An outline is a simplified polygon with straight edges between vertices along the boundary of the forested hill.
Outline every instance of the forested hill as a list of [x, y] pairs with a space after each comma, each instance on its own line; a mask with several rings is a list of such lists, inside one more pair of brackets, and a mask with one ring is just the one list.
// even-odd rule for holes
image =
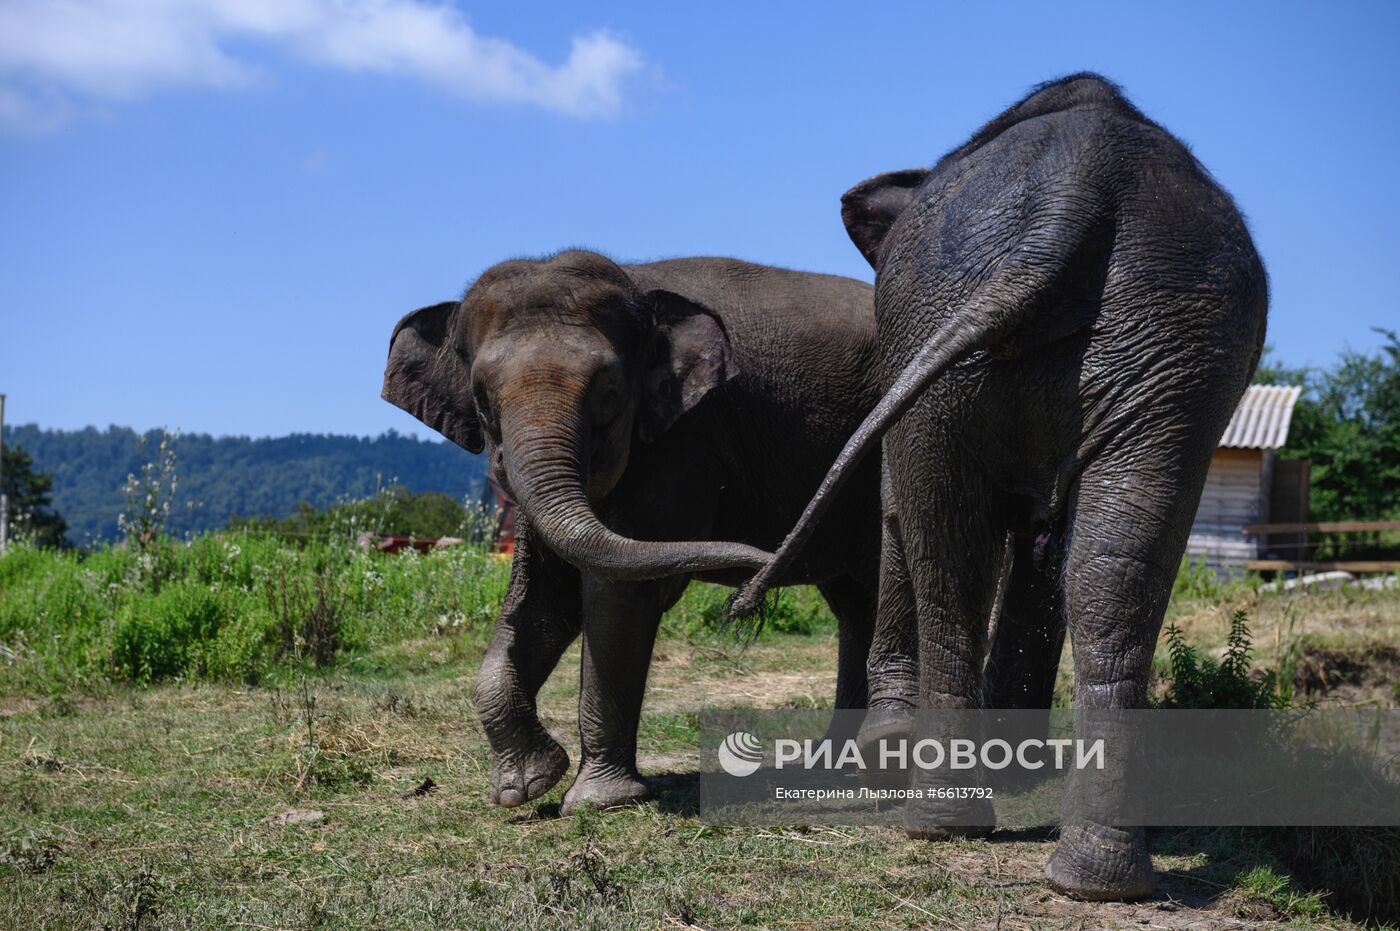
[[[378, 486], [397, 482], [416, 492], [439, 491], [458, 497], [479, 494], [485, 470], [485, 458], [469, 454], [451, 443], [421, 440], [391, 431], [375, 438], [333, 435], [299, 434], [276, 438], [214, 437], [207, 434], [181, 434], [174, 442], [178, 488], [171, 514], [171, 529], [179, 533], [222, 527], [233, 516], [283, 516], [293, 513], [302, 501], [321, 507], [345, 498], [372, 495]], [[24, 448], [34, 459], [34, 469], [54, 475], [53, 505], [69, 523], [68, 539], [81, 546], [90, 539], [115, 539], [118, 517], [124, 505], [123, 486], [129, 474], [138, 472], [143, 462], [155, 458], [161, 431], [152, 431], [143, 450], [139, 433], [123, 426], [73, 431], [42, 429], [33, 424], [5, 428], [5, 442]]]

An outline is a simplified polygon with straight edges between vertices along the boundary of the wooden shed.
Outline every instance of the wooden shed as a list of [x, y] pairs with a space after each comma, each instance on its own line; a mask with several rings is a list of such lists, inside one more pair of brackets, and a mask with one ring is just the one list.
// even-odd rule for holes
[[1307, 536], [1257, 538], [1244, 534], [1244, 527], [1251, 524], [1304, 522], [1308, 520], [1309, 461], [1277, 459], [1276, 452], [1286, 444], [1293, 410], [1301, 391], [1299, 387], [1256, 385], [1248, 388], [1221, 440], [1212, 462], [1188, 543], [1187, 556], [1194, 561], [1203, 558], [1212, 567], [1226, 574], [1241, 571], [1245, 562], [1273, 555], [1288, 559], [1302, 558]]

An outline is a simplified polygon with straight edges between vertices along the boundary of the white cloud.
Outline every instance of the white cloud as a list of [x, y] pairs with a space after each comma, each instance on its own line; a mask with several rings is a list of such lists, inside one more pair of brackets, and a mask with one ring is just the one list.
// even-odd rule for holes
[[536, 105], [579, 118], [611, 118], [620, 112], [625, 81], [643, 67], [641, 53], [602, 31], [574, 38], [568, 59], [554, 67], [508, 41], [478, 34], [454, 6], [430, 0], [0, 0], [0, 125], [30, 131], [54, 128], [73, 110], [94, 102], [130, 100], [169, 88], [228, 88], [246, 85], [263, 77], [257, 65], [240, 55], [240, 50], [263, 45], [323, 67], [415, 78], [475, 101]]

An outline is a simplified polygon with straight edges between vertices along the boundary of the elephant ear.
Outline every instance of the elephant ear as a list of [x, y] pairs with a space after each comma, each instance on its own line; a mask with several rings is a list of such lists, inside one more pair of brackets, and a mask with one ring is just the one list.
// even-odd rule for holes
[[885, 237], [895, 220], [911, 201], [915, 193], [931, 173], [929, 169], [910, 169], [881, 174], [860, 183], [842, 196], [842, 218], [850, 238], [872, 267], [877, 267], [880, 249]]
[[649, 366], [643, 377], [643, 395], [639, 409], [639, 432], [643, 441], [651, 442], [713, 390], [740, 373], [732, 357], [730, 341], [724, 323], [709, 309], [682, 296], [666, 290], [654, 290], [647, 295], [655, 319], [655, 329]]
[[447, 345], [452, 318], [459, 305], [455, 302], [446, 302], [414, 310], [400, 320], [392, 335], [381, 396], [462, 447], [474, 453], [480, 453], [484, 447], [480, 424], [471, 393], [470, 373], [463, 359]]

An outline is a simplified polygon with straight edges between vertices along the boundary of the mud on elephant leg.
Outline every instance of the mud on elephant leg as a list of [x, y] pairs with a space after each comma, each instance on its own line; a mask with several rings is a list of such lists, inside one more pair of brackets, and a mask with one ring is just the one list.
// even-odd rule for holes
[[1084, 473], [1072, 508], [1064, 580], [1065, 609], [1072, 635], [1077, 739], [1092, 740], [1112, 729], [1105, 769], [1072, 770], [1065, 786], [1065, 813], [1060, 842], [1046, 870], [1053, 887], [1081, 898], [1096, 900], [1144, 898], [1154, 892], [1155, 880], [1144, 830], [1133, 823], [1126, 788], [1132, 779], [1129, 758], [1134, 741], [1120, 731], [1123, 719], [1095, 716], [1094, 711], [1145, 708], [1152, 655], [1204, 479], [1210, 450], [1204, 448], [1169, 457], [1145, 468], [1139, 459], [1129, 465], [1099, 462]]
[[536, 695], [581, 627], [581, 584], [578, 572], [536, 539], [523, 513], [518, 515], [516, 529], [516, 545], [509, 588], [476, 681], [476, 709], [491, 746], [490, 792], [492, 802], [511, 808], [537, 798], [554, 786], [568, 769], [569, 759], [565, 750], [540, 722], [536, 711]]
[[561, 811], [565, 816], [582, 807], [606, 808], [644, 801], [649, 793], [636, 764], [637, 732], [655, 636], [662, 613], [684, 591], [684, 580], [631, 583], [603, 581], [589, 575], [584, 580], [583, 647], [579, 710], [579, 722], [582, 751], [578, 774], [565, 796]]

